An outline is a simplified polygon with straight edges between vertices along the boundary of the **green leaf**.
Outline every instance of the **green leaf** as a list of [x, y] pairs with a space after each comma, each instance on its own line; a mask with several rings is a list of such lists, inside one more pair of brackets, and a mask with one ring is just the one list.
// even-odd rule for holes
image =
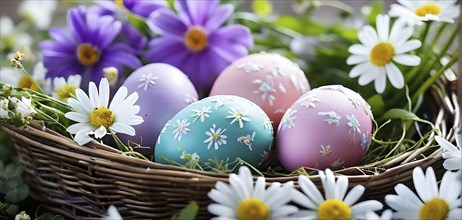
[[306, 18], [297, 18], [290, 16], [280, 16], [274, 23], [275, 25], [284, 27], [305, 35], [317, 35], [326, 33], [327, 30], [325, 25], [319, 23], [308, 19]]
[[197, 214], [199, 208], [198, 204], [194, 201], [191, 201], [186, 207], [182, 209], [180, 213], [172, 217], [172, 220], [194, 220]]
[[6, 201], [8, 201], [12, 203], [17, 203], [25, 199], [29, 194], [29, 189], [27, 185], [25, 184], [23, 184], [12, 190], [7, 192], [5, 197]]
[[0, 178], [8, 179], [12, 177], [20, 176], [21, 175], [23, 171], [22, 166], [18, 163], [10, 163], [12, 164], [8, 164], [4, 169], [4, 170], [0, 176]]
[[392, 109], [388, 111], [383, 115], [384, 120], [385, 119], [394, 119], [411, 120], [420, 120], [420, 118], [412, 112], [402, 109]]
[[4, 165], [2, 161], [0, 161], [0, 172], [1, 170], [3, 174]]
[[253, 11], [258, 15], [262, 17], [265, 17], [271, 14], [273, 9], [272, 6], [271, 2], [270, 2], [267, 0], [255, 0], [254, 2], [253, 0], [252, 7]]
[[365, 6], [362, 11], [363, 13], [363, 15], [368, 23], [372, 25], [375, 25], [377, 15], [382, 14], [383, 14], [383, 7], [384, 9], [383, 1], [378, 0], [374, 0], [370, 6]]
[[377, 95], [374, 95], [367, 100], [368, 104], [371, 106], [371, 110], [374, 114], [375, 115], [382, 115], [385, 110], [385, 103], [381, 95], [375, 94]]

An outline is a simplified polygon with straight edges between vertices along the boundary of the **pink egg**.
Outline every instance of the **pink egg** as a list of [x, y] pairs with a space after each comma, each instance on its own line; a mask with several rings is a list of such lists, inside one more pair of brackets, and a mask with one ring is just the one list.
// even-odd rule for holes
[[371, 142], [372, 124], [373, 117], [368, 104], [359, 94], [345, 87], [337, 85], [325, 86], [309, 91], [297, 100], [284, 115], [278, 128], [277, 137], [277, 152], [281, 163], [284, 168], [290, 171], [303, 167], [310, 169], [323, 169], [327, 168], [336, 169], [353, 166], [357, 164], [363, 157]]
[[286, 111], [292, 104], [298, 98], [311, 88], [304, 73], [297, 64], [280, 55], [272, 53], [259, 53], [246, 56], [235, 61], [222, 72], [215, 82], [211, 91], [210, 96], [217, 95], [234, 95], [243, 97], [255, 103], [263, 109], [273, 123], [273, 128], [276, 129], [282, 117]]
[[140, 108], [138, 115], [144, 118], [143, 124], [133, 126], [136, 132], [136, 136], [130, 136], [122, 134], [118, 135], [125, 144], [129, 141], [139, 144], [141, 147], [134, 149], [147, 156], [153, 153], [153, 148], [162, 129], [167, 122], [169, 120], [182, 109], [198, 99], [198, 95], [192, 83], [182, 71], [175, 67], [168, 64], [160, 63], [152, 63], [139, 68], [132, 73], [122, 84], [127, 88], [129, 94], [137, 92], [139, 97], [136, 103]]

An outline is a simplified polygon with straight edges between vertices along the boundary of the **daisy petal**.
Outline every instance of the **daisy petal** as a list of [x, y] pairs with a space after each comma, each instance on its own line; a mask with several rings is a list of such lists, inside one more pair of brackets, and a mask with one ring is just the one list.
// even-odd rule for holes
[[383, 41], [388, 41], [389, 27], [390, 17], [387, 15], [378, 15], [376, 20], [377, 24], [377, 30], [379, 39]]
[[351, 78], [354, 78], [362, 74], [372, 68], [369, 62], [364, 62], [362, 63], [361, 63], [352, 68], [349, 74], [350, 79]]
[[395, 88], [400, 89], [404, 87], [404, 78], [401, 72], [397, 66], [392, 63], [385, 65], [385, 67], [387, 74], [388, 78], [390, 82]]
[[352, 55], [348, 57], [347, 62], [348, 65], [352, 65], [357, 64], [368, 61], [369, 59], [369, 57], [368, 56], [358, 55]]
[[399, 54], [401, 55], [395, 55], [392, 60], [403, 65], [410, 66], [415, 66], [419, 65], [421, 61], [420, 57], [419, 57], [415, 55], [403, 54]]
[[208, 212], [215, 215], [225, 217], [236, 217], [236, 215], [235, 211], [230, 208], [229, 207], [217, 204], [210, 204], [207, 208]]
[[301, 175], [298, 178], [299, 183], [301, 188], [306, 195], [316, 204], [318, 205], [322, 203], [324, 200], [324, 198], [318, 189], [310, 179], [305, 176]]
[[357, 185], [349, 191], [349, 192], [346, 196], [344, 200], [344, 202], [350, 206], [351, 206], [356, 202], [357, 202], [362, 195], [363, 195], [365, 188], [365, 187], [361, 185]]
[[364, 217], [365, 214], [370, 211], [376, 211], [381, 210], [383, 206], [382, 203], [379, 202], [374, 200], [370, 200], [362, 202], [361, 202], [351, 207], [351, 209], [353, 216], [357, 216], [359, 218]]
[[422, 43], [418, 40], [414, 39], [406, 42], [398, 47], [395, 48], [395, 54], [400, 54], [408, 52], [416, 49], [420, 47], [421, 47]]
[[386, 76], [384, 68], [379, 68], [380, 73], [378, 75], [375, 79], [374, 84], [376, 91], [381, 94], [385, 90], [386, 84]]
[[106, 135], [107, 134], [107, 130], [106, 129], [104, 126], [100, 126], [99, 128], [94, 131], [95, 138], [100, 139]]

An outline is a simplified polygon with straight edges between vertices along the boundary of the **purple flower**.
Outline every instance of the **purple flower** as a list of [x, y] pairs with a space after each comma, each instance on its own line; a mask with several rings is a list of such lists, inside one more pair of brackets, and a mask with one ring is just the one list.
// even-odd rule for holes
[[53, 40], [41, 42], [39, 47], [43, 49], [43, 61], [47, 71], [47, 77], [56, 77], [60, 76], [65, 77], [75, 74], [82, 74], [82, 85], [88, 85], [88, 81], [99, 81], [103, 76], [103, 68], [110, 67], [116, 67], [120, 73], [123, 67], [138, 68], [142, 64], [134, 54], [135, 50], [125, 43], [115, 41], [116, 37], [120, 34], [122, 27], [121, 22], [117, 21], [111, 16], [101, 16], [95, 13], [91, 13], [84, 7], [69, 9], [67, 19], [69, 26], [68, 30], [52, 28], [49, 33]]
[[235, 8], [231, 5], [226, 5], [218, 6], [218, 0], [200, 1], [193, 1], [179, 0], [174, 3], [179, 14], [167, 9], [159, 9], [151, 14], [148, 23], [153, 31], [162, 36], [154, 39], [149, 42], [149, 48], [145, 54], [145, 59], [152, 62], [163, 62], [176, 66], [189, 76], [189, 77], [198, 90], [204, 95], [209, 91], [214, 81], [224, 68], [237, 59], [248, 54], [248, 49], [253, 46], [253, 40], [249, 30], [244, 26], [235, 24], [224, 27], [220, 27], [229, 17]]
[[149, 15], [154, 11], [158, 9], [168, 7], [168, 3], [164, 0], [117, 0], [111, 1], [105, 0], [107, 1], [97, 1], [96, 3], [102, 8], [106, 11], [110, 11], [113, 15], [118, 9], [125, 8], [131, 11], [131, 12], [144, 18], [148, 18]]

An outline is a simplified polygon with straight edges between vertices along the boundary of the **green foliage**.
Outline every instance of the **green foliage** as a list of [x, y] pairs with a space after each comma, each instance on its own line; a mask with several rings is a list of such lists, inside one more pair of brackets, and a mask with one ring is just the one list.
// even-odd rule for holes
[[273, 10], [272, 3], [267, 0], [258, 0], [252, 2], [252, 8], [254, 12], [255, 13], [260, 16], [262, 17], [266, 17], [270, 15], [271, 14]]
[[186, 207], [182, 209], [180, 213], [178, 213], [170, 218], [173, 220], [194, 220], [197, 214], [199, 207], [196, 201], [190, 201], [190, 202]]
[[376, 19], [377, 15], [381, 14], [385, 14], [384, 13], [383, 7], [384, 9], [383, 1], [379, 0], [374, 0], [370, 6], [365, 6], [362, 11], [364, 18], [370, 25], [374, 26], [376, 22]]

